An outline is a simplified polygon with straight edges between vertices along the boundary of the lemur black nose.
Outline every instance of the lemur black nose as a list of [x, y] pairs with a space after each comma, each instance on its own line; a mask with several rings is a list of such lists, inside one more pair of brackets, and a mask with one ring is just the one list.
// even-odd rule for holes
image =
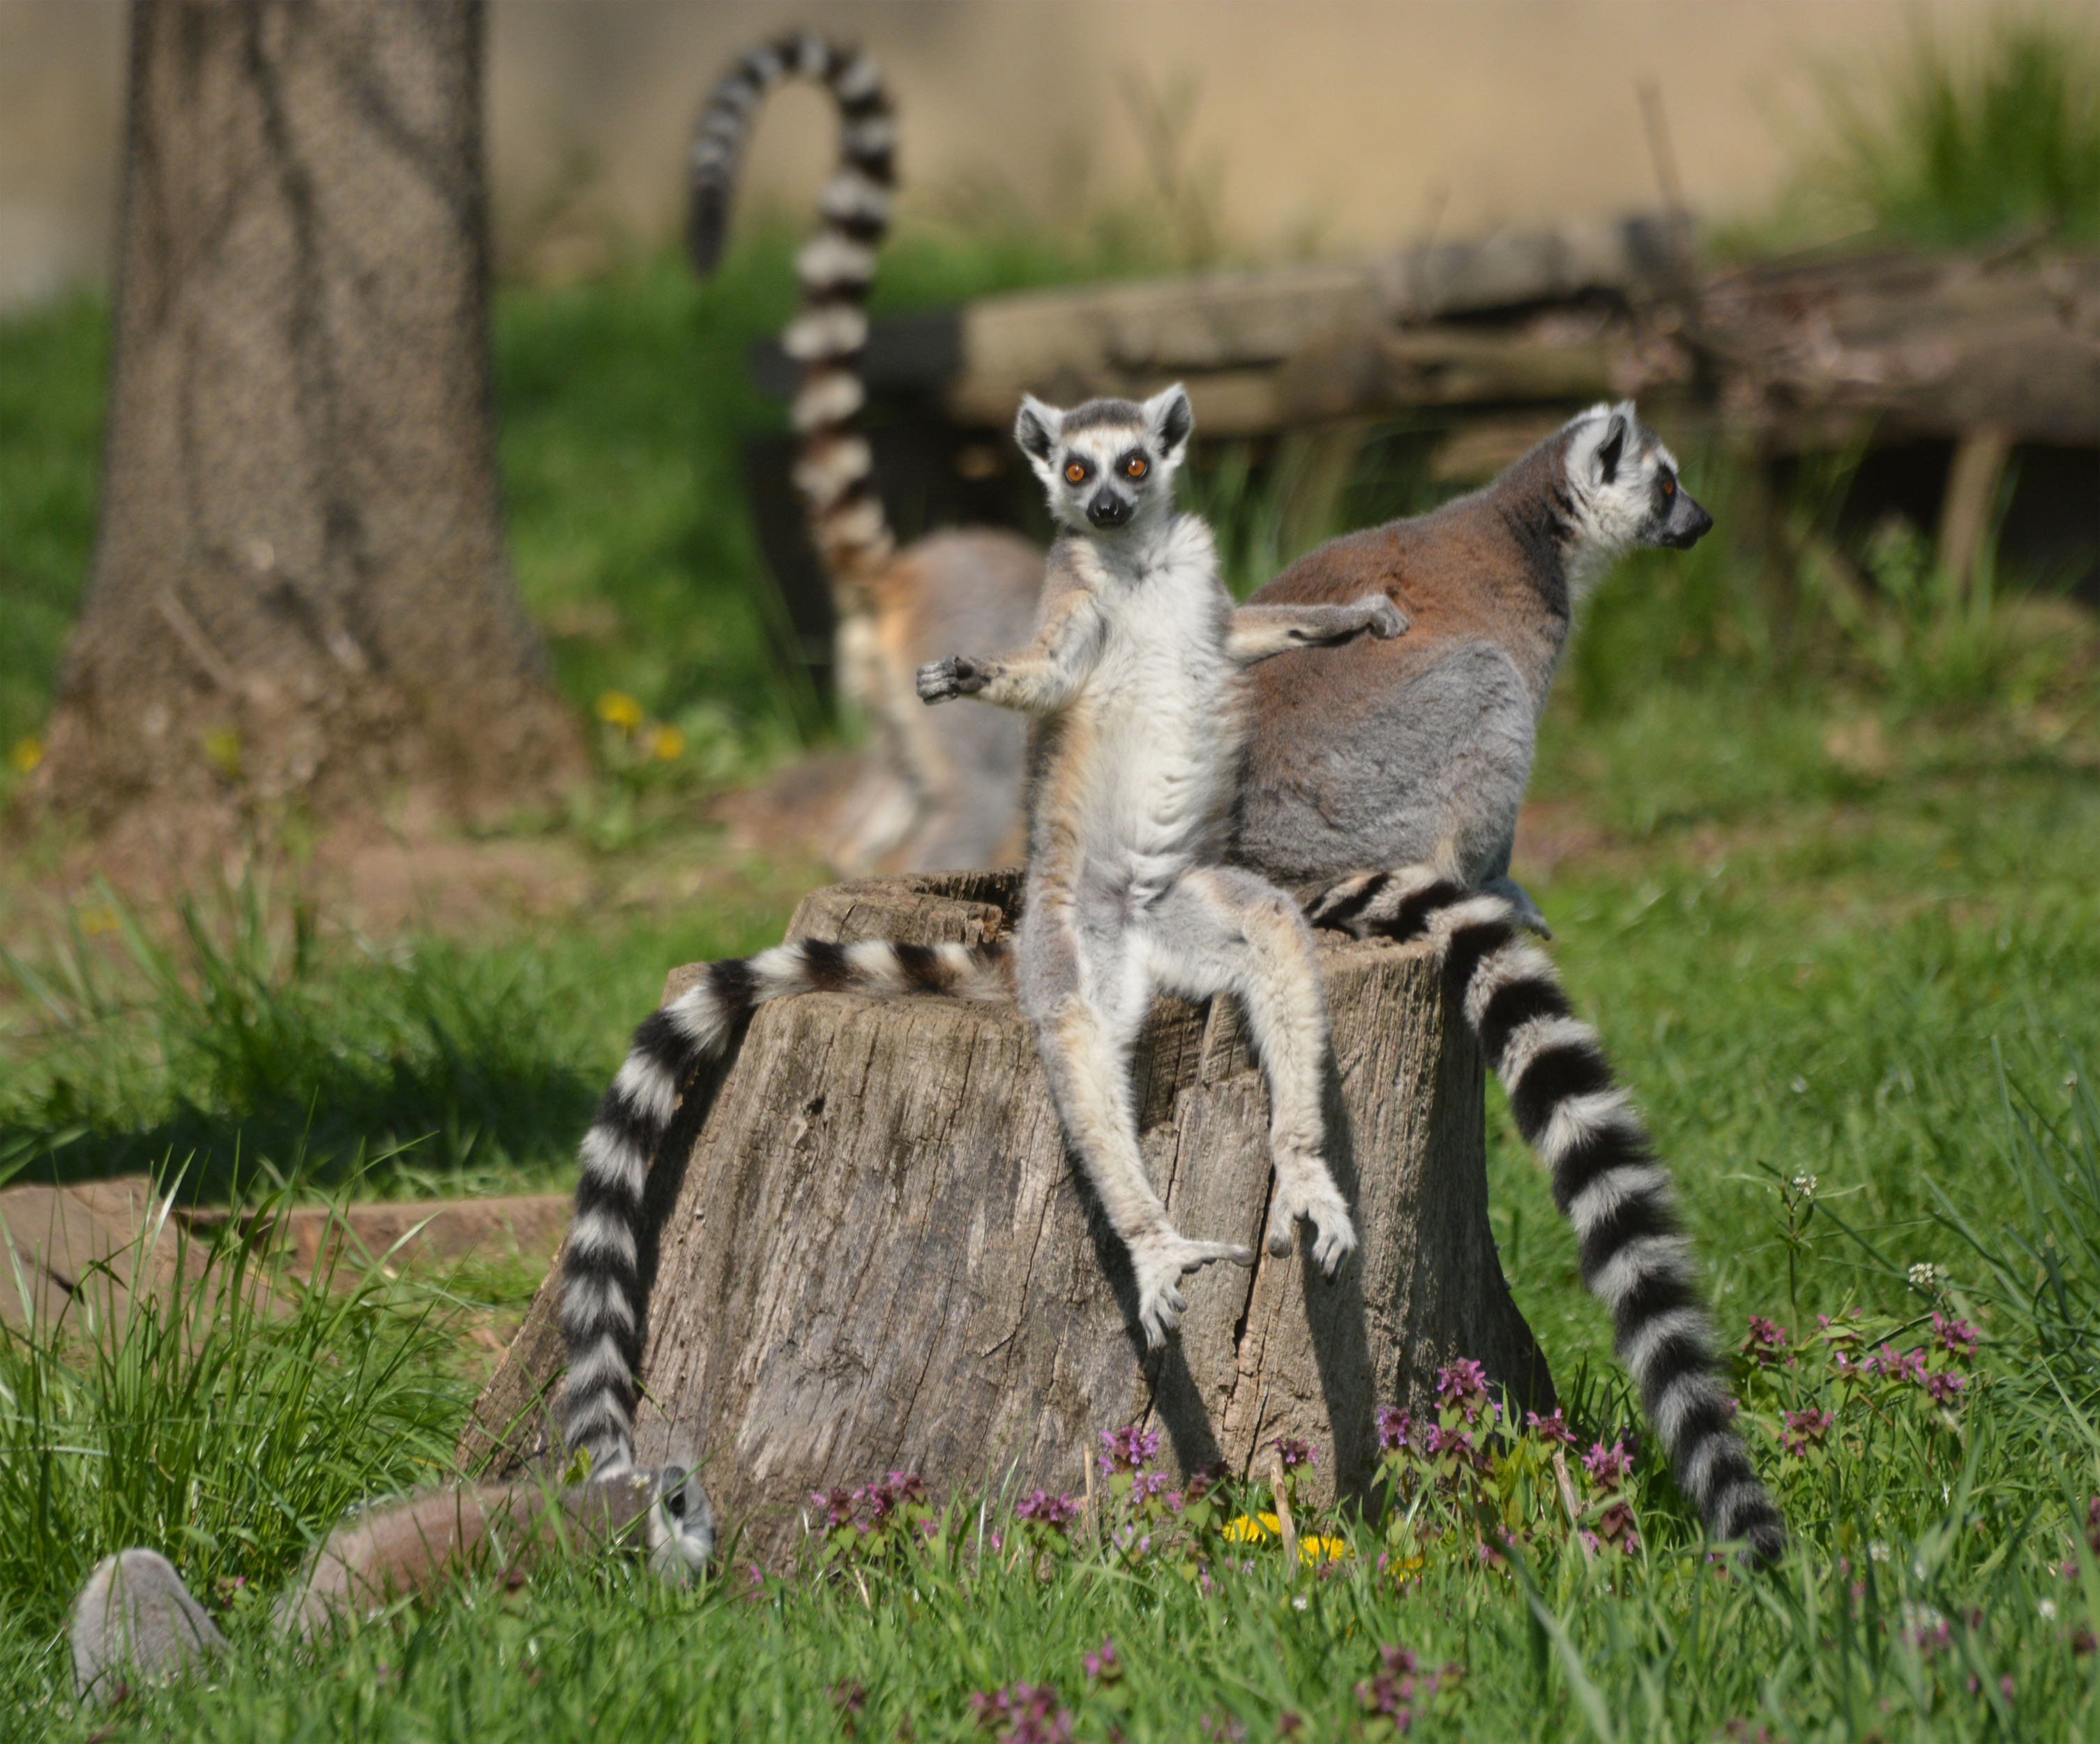
[[1086, 512], [1090, 523], [1097, 527], [1118, 527], [1129, 519], [1133, 509], [1130, 501], [1112, 491], [1104, 489], [1096, 492], [1088, 503]]
[[1677, 526], [1670, 529], [1670, 536], [1665, 542], [1678, 550], [1689, 550], [1714, 529], [1714, 518], [1686, 495], [1678, 498]]

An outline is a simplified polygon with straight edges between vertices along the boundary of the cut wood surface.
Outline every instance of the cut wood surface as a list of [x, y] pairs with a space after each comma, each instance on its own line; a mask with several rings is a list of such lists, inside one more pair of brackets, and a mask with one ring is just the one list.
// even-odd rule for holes
[[[793, 1555], [809, 1493], [908, 1468], [942, 1491], [1012, 1484], [1079, 1492], [1099, 1430], [1137, 1420], [1158, 1427], [1183, 1472], [1220, 1459], [1242, 1473], [1279, 1434], [1316, 1442], [1319, 1491], [1359, 1491], [1375, 1466], [1375, 1408], [1428, 1406], [1439, 1365], [1475, 1356], [1523, 1406], [1549, 1408], [1552, 1381], [1506, 1286], [1486, 1218], [1481, 1062], [1425, 949], [1331, 939], [1321, 950], [1334, 1020], [1330, 1162], [1357, 1215], [1364, 1246], [1334, 1283], [1309, 1274], [1301, 1254], [1191, 1276], [1180, 1335], [1149, 1358], [1136, 1332], [1127, 1261], [1088, 1201], [1044, 1089], [1031, 1031], [1013, 1008], [955, 1000], [811, 993], [762, 1007], [733, 1059], [688, 1096], [651, 1182], [642, 1273], [650, 1291], [638, 1455], [661, 1459], [676, 1434], [699, 1446], [717, 1509], [752, 1556], [779, 1563]], [[1270, 1185], [1265, 1088], [1233, 1004], [1158, 1001], [1139, 1047], [1134, 1070], [1147, 1168], [1183, 1232], [1259, 1245]], [[813, 894], [796, 912], [792, 936], [925, 942], [990, 937], [1008, 929], [1018, 875], [998, 873], [853, 883]], [[558, 1260], [508, 1358], [479, 1403], [461, 1454], [501, 1472], [548, 1457], [559, 1406]]]

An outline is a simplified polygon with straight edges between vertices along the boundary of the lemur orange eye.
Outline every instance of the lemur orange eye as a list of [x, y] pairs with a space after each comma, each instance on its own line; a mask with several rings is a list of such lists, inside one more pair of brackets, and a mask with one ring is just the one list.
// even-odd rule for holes
[[1666, 500], [1673, 497], [1677, 488], [1677, 483], [1673, 476], [1665, 473], [1661, 479], [1662, 493]]
[[1133, 479], [1141, 479], [1148, 470], [1147, 462], [1142, 456], [1133, 456], [1128, 461], [1125, 469], [1128, 476]]
[[1065, 470], [1065, 475], [1070, 483], [1075, 485], [1083, 482], [1086, 476], [1086, 468], [1080, 462], [1074, 461], [1068, 465]]

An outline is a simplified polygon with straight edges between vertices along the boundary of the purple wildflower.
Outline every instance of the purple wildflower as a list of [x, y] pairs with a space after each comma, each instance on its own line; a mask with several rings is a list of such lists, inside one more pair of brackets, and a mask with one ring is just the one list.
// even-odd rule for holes
[[1973, 1357], [1977, 1348], [1978, 1335], [1973, 1326], [1965, 1321], [1949, 1318], [1935, 1311], [1931, 1316], [1935, 1336], [1945, 1350], [1952, 1354], [1964, 1358]]
[[1527, 1412], [1526, 1425], [1529, 1431], [1550, 1444], [1572, 1446], [1577, 1445], [1577, 1437], [1566, 1423], [1564, 1408], [1557, 1407], [1549, 1416], [1542, 1417], [1534, 1412]]
[[1951, 1371], [1934, 1371], [1921, 1376], [1921, 1384], [1935, 1403], [1943, 1406], [1953, 1404], [1965, 1385], [1965, 1377]]
[[1864, 1367], [1868, 1373], [1877, 1372], [1891, 1380], [1922, 1384], [1926, 1371], [1926, 1358], [1923, 1349], [1915, 1349], [1899, 1354], [1885, 1342], [1877, 1354], [1867, 1358]]
[[854, 1494], [842, 1486], [827, 1491], [811, 1491], [810, 1499], [813, 1505], [824, 1514], [827, 1529], [837, 1529], [850, 1524], [854, 1517]]
[[1630, 1552], [1638, 1548], [1640, 1540], [1630, 1506], [1622, 1500], [1611, 1503], [1598, 1517], [1594, 1535], [1596, 1542]]
[[1471, 1434], [1467, 1431], [1432, 1425], [1423, 1433], [1423, 1452], [1433, 1460], [1452, 1454], [1462, 1463], [1485, 1471], [1489, 1462], [1485, 1451], [1476, 1446]]
[[1795, 1456], [1804, 1455], [1811, 1446], [1821, 1446], [1835, 1421], [1834, 1415], [1827, 1411], [1811, 1408], [1785, 1414], [1785, 1432], [1781, 1437], [1784, 1452]]
[[1067, 1534], [1071, 1522], [1079, 1512], [1079, 1502], [1069, 1494], [1053, 1495], [1039, 1488], [1017, 1504], [1016, 1517], [1052, 1530], [1062, 1535]]
[[1475, 1359], [1462, 1358], [1438, 1370], [1438, 1397], [1440, 1405], [1462, 1409], [1469, 1428], [1474, 1424], [1484, 1407], [1491, 1419], [1496, 1415], [1496, 1407], [1488, 1394], [1485, 1367]]
[[1061, 1706], [1054, 1687], [1016, 1683], [995, 1692], [975, 1692], [969, 1697], [969, 1705], [980, 1732], [995, 1733], [1001, 1744], [1070, 1744], [1074, 1736], [1072, 1715]]
[[1286, 1472], [1290, 1472], [1300, 1467], [1317, 1464], [1317, 1452], [1310, 1442], [1287, 1437], [1278, 1437], [1273, 1443]]
[[1357, 1683], [1356, 1692], [1365, 1716], [1380, 1716], [1391, 1723], [1396, 1730], [1403, 1733], [1410, 1729], [1420, 1706], [1426, 1707], [1442, 1689], [1454, 1685], [1463, 1677], [1463, 1667], [1450, 1663], [1433, 1672], [1422, 1673], [1418, 1656], [1409, 1649], [1386, 1645], [1380, 1649], [1381, 1668], [1372, 1678]]
[[1410, 1436], [1413, 1428], [1410, 1413], [1392, 1406], [1380, 1406], [1376, 1412], [1376, 1426], [1380, 1450], [1388, 1452], [1406, 1450], [1410, 1446]]
[[1089, 1681], [1114, 1684], [1123, 1674], [1120, 1661], [1112, 1639], [1105, 1636], [1100, 1649], [1083, 1655], [1083, 1664]]
[[1590, 1451], [1582, 1456], [1582, 1464], [1591, 1477], [1608, 1495], [1616, 1490], [1630, 1473], [1635, 1459], [1621, 1440], [1608, 1450], [1600, 1442], [1594, 1443]]
[[1148, 1464], [1157, 1454], [1162, 1440], [1158, 1431], [1147, 1431], [1133, 1424], [1116, 1430], [1100, 1432], [1104, 1450], [1098, 1459], [1102, 1473], [1110, 1475], [1119, 1470], [1136, 1472]]
[[1745, 1355], [1761, 1367], [1771, 1367], [1780, 1359], [1789, 1340], [1786, 1328], [1762, 1316], [1753, 1315], [1749, 1318], [1746, 1337], [1740, 1347]]

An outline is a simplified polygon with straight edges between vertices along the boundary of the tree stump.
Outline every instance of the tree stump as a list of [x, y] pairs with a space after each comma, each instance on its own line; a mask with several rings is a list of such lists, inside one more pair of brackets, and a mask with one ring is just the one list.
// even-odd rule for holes
[[[652, 1175], [642, 1268], [649, 1291], [638, 1455], [662, 1459], [674, 1435], [700, 1447], [717, 1510], [752, 1557], [779, 1563], [793, 1550], [808, 1493], [907, 1468], [940, 1491], [1004, 1484], [1078, 1491], [1099, 1430], [1137, 1420], [1160, 1428], [1183, 1471], [1220, 1459], [1242, 1473], [1269, 1439], [1290, 1435], [1317, 1444], [1316, 1497], [1361, 1494], [1375, 1469], [1377, 1406], [1428, 1407], [1439, 1365], [1476, 1357], [1520, 1408], [1551, 1409], [1552, 1380], [1504, 1281], [1486, 1216], [1481, 1058], [1426, 949], [1326, 937], [1321, 947], [1334, 1028], [1328, 1096], [1331, 1167], [1357, 1214], [1362, 1247], [1331, 1284], [1294, 1256], [1210, 1269], [1183, 1280], [1189, 1305], [1179, 1337], [1149, 1357], [1137, 1331], [1129, 1265], [1065, 1151], [1028, 1024], [1013, 1008], [953, 1000], [813, 993], [762, 1007], [732, 1060], [688, 1097]], [[1271, 1184], [1265, 1086], [1232, 1001], [1157, 1003], [1134, 1062], [1146, 1166], [1183, 1232], [1260, 1246]], [[797, 909], [790, 936], [930, 942], [998, 937], [1017, 907], [1017, 873], [855, 881], [812, 894]], [[559, 1258], [504, 1364], [482, 1396], [461, 1446], [462, 1459], [506, 1471], [546, 1458], [560, 1415]], [[668, 998], [698, 972], [673, 971]]]

